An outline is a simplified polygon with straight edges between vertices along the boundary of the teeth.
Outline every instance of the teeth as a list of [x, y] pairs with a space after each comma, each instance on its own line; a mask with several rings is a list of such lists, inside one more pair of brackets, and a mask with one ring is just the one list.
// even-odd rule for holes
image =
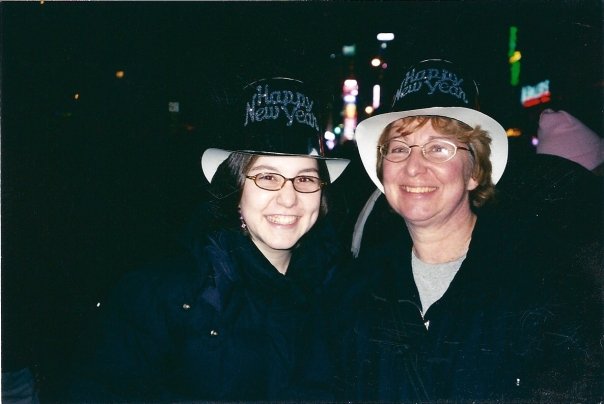
[[291, 224], [295, 222], [297, 218], [296, 216], [271, 215], [273, 216], [267, 216], [267, 220], [272, 223], [283, 225], [287, 225]]
[[411, 193], [426, 193], [434, 191], [437, 188], [435, 187], [413, 187], [405, 186], [405, 191]]

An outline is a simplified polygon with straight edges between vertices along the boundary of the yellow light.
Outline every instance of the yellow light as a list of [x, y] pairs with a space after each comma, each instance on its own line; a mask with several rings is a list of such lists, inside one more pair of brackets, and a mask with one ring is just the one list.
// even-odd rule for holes
[[117, 72], [116, 70], [115, 76], [116, 78], [121, 79], [125, 76], [125, 72], [122, 70], [118, 70]]
[[75, 93], [73, 97], [75, 101], [76, 100], [79, 100], [80, 96], [80, 95], [79, 93]]
[[520, 60], [521, 58], [521, 52], [519, 51], [515, 51], [509, 59], [509, 63], [511, 64], [516, 62]]
[[508, 137], [518, 137], [522, 135], [522, 130], [519, 128], [510, 128], [506, 130], [506, 133]]
[[356, 105], [354, 104], [347, 104], [345, 107], [345, 114], [344, 114], [346, 118], [352, 118], [356, 117]]
[[381, 60], [378, 58], [373, 58], [371, 61], [371, 65], [375, 67], [379, 66], [381, 64]]

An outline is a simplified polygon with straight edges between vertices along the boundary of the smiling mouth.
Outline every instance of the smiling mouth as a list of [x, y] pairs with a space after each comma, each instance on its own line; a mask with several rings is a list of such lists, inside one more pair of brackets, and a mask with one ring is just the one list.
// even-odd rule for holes
[[297, 221], [298, 217], [297, 216], [285, 215], [269, 215], [271, 216], [267, 216], [267, 220], [272, 223], [282, 225], [288, 225], [292, 224]]
[[435, 191], [438, 188], [434, 187], [419, 187], [403, 186], [403, 188], [406, 192], [419, 194], [423, 193], [427, 193]]

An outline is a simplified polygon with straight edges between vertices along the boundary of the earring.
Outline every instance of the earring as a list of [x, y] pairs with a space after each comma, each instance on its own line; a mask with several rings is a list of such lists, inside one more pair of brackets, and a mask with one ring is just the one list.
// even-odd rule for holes
[[240, 226], [243, 232], [246, 233], [247, 233], [247, 226], [243, 217], [241, 213], [240, 207], [238, 210], [240, 216], [239, 220], [240, 219], [241, 224]]

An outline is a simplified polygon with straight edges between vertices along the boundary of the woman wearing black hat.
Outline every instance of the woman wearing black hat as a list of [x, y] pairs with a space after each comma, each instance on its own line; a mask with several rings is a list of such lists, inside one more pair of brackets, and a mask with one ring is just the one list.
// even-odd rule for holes
[[313, 380], [322, 381], [326, 375], [317, 363], [308, 363], [315, 349], [313, 319], [322, 302], [322, 284], [339, 262], [338, 245], [324, 219], [327, 209], [326, 186], [342, 173], [349, 161], [322, 157], [315, 103], [300, 81], [276, 77], [247, 85], [238, 112], [241, 125], [238, 132], [243, 135], [242, 147], [237, 150], [207, 149], [202, 156], [202, 169], [210, 184], [212, 199], [193, 226], [183, 254], [126, 276], [105, 307], [97, 337], [86, 356], [81, 356], [71, 388], [72, 399], [90, 401], [255, 401], [316, 398], [311, 387]]
[[598, 378], [597, 359], [582, 360], [592, 352], [581, 330], [582, 323], [571, 315], [575, 308], [551, 287], [556, 282], [548, 278], [554, 263], [547, 251], [540, 250], [534, 241], [546, 235], [534, 235], [528, 221], [523, 226], [487, 207], [506, 165], [508, 148], [505, 130], [494, 120], [477, 109], [477, 86], [463, 76], [454, 64], [441, 60], [426, 60], [406, 71], [395, 96], [392, 111], [363, 121], [357, 126], [356, 136], [359, 152], [367, 173], [385, 197], [390, 213], [383, 215], [371, 247], [363, 247], [351, 274], [330, 294], [340, 296], [333, 323], [339, 369], [337, 389], [343, 400], [402, 402], [438, 400], [507, 400], [548, 397], [555, 400], [591, 394]]

